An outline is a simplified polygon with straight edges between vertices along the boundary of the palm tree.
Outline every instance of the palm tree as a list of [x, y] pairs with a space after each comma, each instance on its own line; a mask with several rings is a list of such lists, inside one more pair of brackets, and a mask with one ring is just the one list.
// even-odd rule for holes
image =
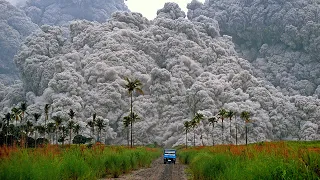
[[195, 129], [200, 122], [202, 119], [203, 121], [204, 115], [200, 113], [196, 113], [194, 117], [191, 121], [191, 127], [193, 128], [194, 134], [194, 147], [195, 145]]
[[6, 137], [5, 142], [6, 140], [6, 145], [8, 145], [8, 141], [9, 127], [9, 123], [11, 119], [11, 115], [9, 112], [5, 114], [5, 118], [3, 119], [5, 119], [6, 129]]
[[142, 95], [143, 93], [143, 92], [141, 88], [142, 84], [140, 81], [141, 80], [136, 79], [132, 81], [128, 78], [126, 77], [125, 79], [127, 82], [125, 86], [126, 90], [127, 89], [130, 96], [130, 109], [131, 121], [132, 119], [131, 124], [131, 149], [133, 146], [133, 130], [132, 132], [133, 128], [133, 110], [132, 112], [133, 106], [133, 102], [132, 100], [133, 96], [133, 92], [136, 91], [141, 93]]
[[230, 135], [229, 133], [230, 137], [229, 139], [231, 140], [229, 140], [230, 142], [230, 144], [232, 144], [231, 139], [231, 123], [232, 117], [236, 114], [234, 112], [230, 110], [230, 112], [229, 110], [226, 114], [226, 117], [230, 119], [230, 126], [229, 127], [230, 131]]
[[[11, 115], [12, 117], [10, 118], [15, 119], [16, 123], [16, 128], [18, 128], [17, 122], [20, 120], [21, 120], [21, 110], [18, 108], [15, 107], [11, 109], [11, 113], [12, 111]], [[21, 132], [21, 128], [19, 128], [19, 133], [17, 130], [17, 138], [21, 140], [20, 138]]]
[[185, 121], [184, 124], [184, 126], [186, 134], [186, 146], [185, 144], [186, 150], [188, 145], [187, 142], [187, 137], [188, 131], [189, 131], [191, 127], [191, 123], [189, 121]]
[[[41, 116], [41, 114], [35, 113], [32, 115], [34, 116], [35, 124], [37, 124], [38, 121]], [[37, 136], [37, 131], [38, 129], [36, 125], [35, 129], [35, 134], [34, 132], [35, 137], [34, 135], [35, 139], [35, 149], [37, 147], [37, 143], [36, 142], [37, 138], [36, 134]]]
[[[79, 135], [81, 128], [82, 127], [78, 124], [76, 124], [73, 129], [73, 132], [77, 135], [75, 136]], [[80, 146], [80, 142], [78, 145]]]
[[62, 142], [62, 146], [64, 146], [64, 143], [67, 132], [68, 134], [68, 129], [63, 125], [64, 126], [60, 126], [60, 131], [62, 132], [62, 136], [60, 137], [58, 141], [61, 142]]
[[74, 128], [75, 122], [74, 123], [73, 119], [75, 115], [75, 113], [71, 108], [68, 114], [70, 116], [70, 120], [68, 124], [69, 134], [69, 143], [70, 145], [72, 141], [71, 137], [72, 133], [72, 129]]
[[[138, 120], [140, 120], [140, 117], [138, 116], [139, 115], [133, 112], [131, 116], [131, 120], [130, 123], [131, 125], [137, 121]], [[134, 139], [132, 135], [132, 130], [131, 132], [131, 136], [132, 146], [134, 146]]]
[[224, 128], [223, 123], [225, 116], [226, 118], [227, 111], [225, 109], [221, 109], [221, 111], [220, 109], [218, 114], [220, 119], [221, 117], [222, 125], [222, 144], [224, 144], [224, 136], [223, 138], [224, 134]]
[[71, 144], [72, 140], [71, 142], [72, 132], [73, 127], [74, 129], [75, 123], [75, 122], [71, 120], [70, 120], [67, 125], [67, 127], [69, 131], [69, 142], [70, 146]]
[[103, 119], [98, 118], [96, 121], [96, 125], [98, 129], [98, 136], [97, 141], [100, 142], [101, 132], [106, 126], [106, 124]]
[[[47, 128], [46, 122], [48, 121], [48, 117], [49, 109], [51, 105], [49, 104], [45, 104], [45, 109], [44, 107], [45, 115], [45, 125], [44, 126], [46, 130]], [[44, 134], [44, 138], [45, 140], [45, 135], [47, 134]]]
[[26, 142], [25, 140], [26, 144], [25, 144], [27, 148], [28, 146], [28, 136], [29, 138], [28, 134], [33, 132], [34, 131], [33, 127], [33, 123], [31, 121], [27, 121], [26, 124]]
[[94, 112], [92, 121], [90, 121], [87, 123], [87, 127], [88, 126], [91, 128], [92, 136], [95, 142], [94, 135], [94, 131], [95, 133], [94, 129], [96, 122], [96, 112], [95, 114]]
[[238, 134], [237, 136], [238, 132], [238, 124], [236, 114], [236, 112], [234, 116], [235, 118], [235, 132], [236, 136], [235, 134], [236, 146], [238, 143]]
[[[25, 121], [24, 120], [24, 116], [27, 109], [27, 104], [24, 102], [23, 101], [20, 105], [21, 117], [21, 122]], [[20, 145], [24, 146], [24, 144], [26, 141], [24, 134], [22, 134], [22, 144]]]
[[[44, 136], [46, 132], [46, 128], [44, 126], [38, 125], [40, 126], [36, 126], [35, 128], [41, 136]], [[46, 139], [44, 138], [43, 140], [45, 141], [42, 143], [46, 143]], [[37, 139], [36, 140], [37, 142]]]
[[79, 134], [81, 130], [81, 126], [78, 124], [76, 124], [73, 129], [73, 131], [76, 135], [80, 135]]
[[246, 146], [247, 144], [247, 138], [248, 130], [247, 123], [251, 122], [250, 121], [249, 117], [250, 119], [250, 113], [246, 111], [242, 111], [244, 112], [241, 112], [240, 117], [245, 121], [245, 125], [246, 131], [245, 129], [246, 137]]
[[[48, 136], [50, 132], [50, 134], [51, 134], [55, 132], [56, 130], [55, 123], [48, 123], [47, 130]], [[51, 141], [52, 139], [52, 145], [54, 141], [53, 138], [55, 137], [52, 137]]]
[[213, 132], [214, 130], [215, 123], [217, 123], [217, 118], [216, 117], [212, 117], [208, 119], [209, 122], [212, 126], [212, 138], [213, 144], [212, 142], [213, 146], [215, 145]]
[[55, 124], [55, 129], [56, 139], [56, 143], [58, 146], [58, 132], [60, 128], [60, 124], [61, 125], [63, 120], [62, 119], [60, 116], [55, 116], [51, 118], [54, 120]]
[[18, 126], [17, 123], [20, 119], [21, 121], [21, 110], [15, 107], [11, 109], [12, 114], [11, 115], [14, 120], [15, 118], [16, 124], [16, 126]]
[[72, 121], [75, 115], [75, 113], [71, 108], [68, 114], [70, 117]]
[[130, 115], [126, 116], [123, 118], [123, 124], [127, 131], [127, 145], [129, 148], [129, 126], [131, 122]]

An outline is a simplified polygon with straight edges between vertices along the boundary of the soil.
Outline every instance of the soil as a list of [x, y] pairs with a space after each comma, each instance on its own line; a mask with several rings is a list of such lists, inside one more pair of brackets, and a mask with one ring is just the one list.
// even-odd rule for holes
[[170, 163], [172, 164], [164, 164], [162, 158], [159, 158], [152, 163], [150, 168], [141, 169], [136, 171], [131, 172], [130, 174], [126, 174], [121, 176], [118, 178], [109, 178], [109, 180], [187, 180], [187, 175], [186, 177], [185, 171], [186, 165], [184, 165], [178, 162], [175, 163], [177, 164]]

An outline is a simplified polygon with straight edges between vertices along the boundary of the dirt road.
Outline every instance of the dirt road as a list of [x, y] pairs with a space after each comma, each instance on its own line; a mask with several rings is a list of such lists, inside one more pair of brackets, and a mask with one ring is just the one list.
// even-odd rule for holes
[[175, 163], [177, 164], [163, 164], [163, 158], [159, 158], [153, 162], [150, 168], [143, 169], [135, 171], [129, 174], [121, 176], [118, 178], [110, 178], [113, 180], [188, 180], [184, 171], [186, 166], [177, 162]]

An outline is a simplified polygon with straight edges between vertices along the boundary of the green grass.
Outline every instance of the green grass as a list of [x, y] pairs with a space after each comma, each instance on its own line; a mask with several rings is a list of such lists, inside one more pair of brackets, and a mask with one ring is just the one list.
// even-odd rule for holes
[[320, 155], [319, 142], [308, 142], [304, 143], [298, 142], [278, 142], [274, 143], [261, 143], [244, 146], [225, 146], [205, 147], [191, 148], [177, 152], [181, 162], [189, 165], [189, 170], [192, 175], [192, 179], [207, 180], [221, 179], [234, 180], [253, 180], [260, 179], [267, 180], [282, 179], [280, 180], [299, 179], [303, 180], [306, 179], [320, 179]]
[[158, 149], [139, 147], [132, 149], [128, 149], [124, 147], [115, 147], [95, 146], [91, 148], [73, 146], [69, 148], [62, 149], [58, 147], [51, 146], [44, 148], [30, 149], [0, 148], [0, 180], [17, 180], [21, 179], [26, 180], [53, 180], [84, 179], [88, 180], [92, 179], [96, 179], [104, 177], [117, 177], [123, 173], [127, 173], [138, 168], [149, 166], [154, 159], [160, 156], [161, 151]]

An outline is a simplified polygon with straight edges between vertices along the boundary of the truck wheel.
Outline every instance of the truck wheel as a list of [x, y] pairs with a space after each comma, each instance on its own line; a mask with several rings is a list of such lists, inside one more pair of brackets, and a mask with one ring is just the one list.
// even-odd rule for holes
[[166, 161], [164, 161], [164, 164], [166, 164]]
[[173, 164], [175, 164], [175, 161], [173, 161]]

